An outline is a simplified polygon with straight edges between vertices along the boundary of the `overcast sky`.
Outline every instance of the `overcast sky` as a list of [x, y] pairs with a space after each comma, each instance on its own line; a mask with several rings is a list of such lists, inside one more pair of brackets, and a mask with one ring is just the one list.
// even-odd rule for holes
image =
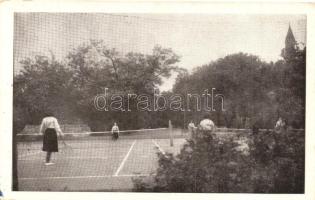
[[[49, 49], [56, 55], [57, 59], [63, 59], [68, 52], [79, 45], [92, 39], [102, 39], [108, 47], [114, 48], [123, 53], [132, 52], [150, 53], [154, 46], [158, 44], [166, 48], [172, 48], [174, 52], [181, 56], [181, 60], [179, 66], [187, 69], [190, 71], [195, 67], [208, 63], [229, 54], [240, 52], [253, 54], [258, 56], [264, 61], [275, 61], [280, 59], [281, 50], [284, 46], [284, 42], [289, 24], [290, 24], [295, 37], [298, 42], [305, 43], [306, 37], [306, 17], [302, 15], [200, 15], [193, 14], [185, 15], [162, 15], [92, 14], [74, 13], [70, 14], [42, 13], [20, 13], [15, 15], [14, 59], [15, 71], [19, 69], [18, 61], [26, 57], [31, 57], [38, 54], [45, 55], [49, 55]], [[175, 75], [169, 79], [164, 81], [161, 90], [167, 90], [171, 89], [175, 79]]]

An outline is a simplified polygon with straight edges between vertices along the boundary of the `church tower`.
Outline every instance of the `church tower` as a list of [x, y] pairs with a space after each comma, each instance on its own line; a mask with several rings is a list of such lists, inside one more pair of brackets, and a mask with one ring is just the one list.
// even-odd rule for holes
[[285, 58], [290, 57], [290, 55], [293, 55], [297, 48], [297, 43], [294, 36], [290, 25], [289, 26], [288, 30], [285, 40], [285, 47], [282, 51], [282, 56]]
[[290, 25], [289, 26], [288, 31], [286, 36], [285, 43], [285, 49], [295, 49], [296, 47], [296, 41], [294, 36]]

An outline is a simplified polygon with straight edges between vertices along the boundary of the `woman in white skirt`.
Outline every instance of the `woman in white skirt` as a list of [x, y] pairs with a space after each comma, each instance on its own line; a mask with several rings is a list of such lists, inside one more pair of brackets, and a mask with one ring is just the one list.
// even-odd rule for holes
[[43, 134], [43, 146], [42, 150], [46, 152], [46, 156], [45, 165], [52, 165], [55, 163], [50, 162], [52, 153], [54, 152], [58, 152], [58, 140], [57, 133], [62, 136], [62, 132], [59, 125], [57, 120], [51, 113], [45, 115], [47, 116], [43, 118], [40, 128], [40, 133]]

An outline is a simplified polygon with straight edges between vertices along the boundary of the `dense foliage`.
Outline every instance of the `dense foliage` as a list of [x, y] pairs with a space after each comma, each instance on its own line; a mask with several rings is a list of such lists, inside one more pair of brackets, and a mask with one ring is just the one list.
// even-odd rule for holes
[[[92, 41], [70, 51], [64, 61], [57, 61], [54, 57], [36, 56], [21, 61], [22, 67], [21, 73], [14, 77], [14, 127], [19, 130], [26, 124], [38, 124], [46, 110], [54, 110], [56, 115], [63, 122], [81, 120], [89, 125], [92, 130], [101, 130], [108, 129], [114, 121], [118, 122], [122, 128], [137, 128], [160, 127], [166, 126], [170, 118], [175, 126], [186, 128], [188, 121], [192, 120], [198, 122], [205, 111], [205, 103], [200, 103], [201, 109], [197, 110], [197, 101], [190, 97], [190, 111], [186, 107], [188, 94], [196, 94], [200, 96], [207, 90], [211, 93], [214, 87], [213, 108], [210, 112], [211, 118], [218, 126], [241, 128], [250, 128], [254, 126], [262, 128], [273, 128], [276, 120], [281, 116], [286, 120], [288, 125], [298, 128], [304, 128], [305, 116], [305, 62], [306, 48], [300, 48], [296, 45], [284, 48], [282, 55], [283, 59], [273, 63], [267, 63], [260, 60], [257, 56], [240, 53], [229, 55], [203, 66], [197, 68], [190, 74], [176, 66], [180, 58], [170, 49], [165, 49], [156, 45], [151, 54], [147, 55], [132, 52], [123, 54], [105, 46], [102, 41]], [[149, 112], [148, 110], [140, 111], [134, 108], [138, 105], [136, 100], [131, 98], [129, 107], [133, 112], [120, 110], [101, 112], [95, 109], [94, 99], [97, 95], [104, 94], [104, 89], [109, 88], [107, 95], [117, 94], [126, 102], [128, 94], [144, 94], [152, 97], [154, 92], [162, 82], [163, 77], [170, 77], [172, 70], [179, 73], [172, 91], [163, 93], [167, 98], [175, 94], [183, 97], [184, 111], [174, 111], [169, 109], [164, 112]], [[214, 95], [222, 94], [224, 98], [223, 102]]]
[[106, 111], [100, 111], [95, 108], [94, 100], [97, 95], [104, 94], [105, 88], [108, 88], [108, 97], [110, 98], [112, 94], [119, 95], [125, 102], [128, 94], [141, 94], [152, 96], [154, 91], [161, 82], [161, 77], [169, 77], [172, 70], [180, 70], [176, 65], [180, 58], [170, 49], [166, 49], [156, 45], [151, 54], [147, 55], [136, 53], [121, 54], [114, 49], [109, 49], [100, 41], [91, 41], [90, 43], [81, 45], [71, 51], [63, 62], [55, 60], [54, 57], [38, 56], [21, 61], [22, 67], [21, 73], [14, 77], [14, 127], [19, 131], [27, 124], [39, 124], [42, 117], [48, 111], [53, 112], [62, 123], [72, 122], [80, 120], [89, 125], [92, 130], [108, 130], [115, 120], [121, 127], [131, 129], [135, 128], [156, 127], [167, 124], [168, 119], [158, 120], [159, 124], [155, 123], [155, 120], [146, 120], [154, 116], [145, 111], [139, 111], [135, 109], [136, 103], [134, 99], [130, 99], [130, 108], [131, 112], [119, 110], [115, 111], [110, 110]]
[[[222, 104], [220, 99], [214, 100], [214, 107], [215, 111], [210, 112], [212, 118], [218, 126], [241, 128], [250, 128], [254, 125], [264, 128], [273, 128], [277, 118], [281, 116], [287, 120], [288, 125], [298, 128], [304, 128], [305, 100], [305, 57], [306, 49], [301, 49], [297, 47], [290, 51], [290, 56], [284, 56], [284, 60], [280, 60], [275, 63], [267, 63], [262, 61], [256, 56], [240, 53], [227, 56], [209, 64], [198, 68], [192, 74], [184, 73], [179, 75], [172, 92], [184, 95], [189, 94], [202, 94], [203, 90], [215, 88], [215, 94], [222, 94], [224, 97], [224, 110], [222, 110]], [[173, 121], [179, 126], [184, 126], [182, 120], [184, 117], [190, 120], [199, 121], [204, 109], [197, 111], [196, 109], [189, 112], [184, 112], [179, 115], [173, 117]], [[196, 101], [191, 101], [192, 107], [196, 108]]]
[[[159, 154], [159, 166], [155, 175], [149, 177], [134, 179], [134, 191], [143, 192], [213, 192], [218, 193], [223, 192], [244, 193], [248, 192], [265, 193], [304, 193], [304, 134], [301, 132], [297, 133], [291, 129], [278, 134], [274, 132], [261, 132], [257, 134], [251, 134], [243, 136], [231, 134], [229, 137], [216, 136], [210, 132], [198, 131], [199, 136], [192, 140], [188, 140], [179, 154], [175, 156], [171, 154]], [[248, 138], [247, 144], [249, 149], [240, 148], [240, 141], [242, 137]]]

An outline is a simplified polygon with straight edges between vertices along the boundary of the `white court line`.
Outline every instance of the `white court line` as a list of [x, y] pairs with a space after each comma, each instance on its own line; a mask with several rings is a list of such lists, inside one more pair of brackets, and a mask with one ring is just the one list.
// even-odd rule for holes
[[[75, 159], [109, 159], [112, 157], [83, 157], [77, 156], [79, 157], [71, 157], [59, 158], [56, 159], [60, 160]], [[41, 160], [43, 159], [35, 158], [33, 159], [19, 159], [17, 160], [26, 161], [32, 161], [37, 160]]]
[[93, 178], [109, 178], [126, 177], [133, 177], [146, 176], [155, 175], [153, 174], [125, 174], [123, 175], [116, 175], [118, 176], [112, 175], [96, 176], [72, 176], [66, 177], [68, 176], [62, 177], [37, 177], [39, 178], [31, 177], [23, 177], [18, 179], [20, 180], [37, 180], [54, 179], [76, 179]]
[[126, 155], [122, 161], [120, 165], [116, 171], [114, 175], [114, 176], [118, 176], [119, 173], [123, 167], [129, 156], [136, 142], [136, 141], [135, 139], [131, 146], [129, 150]]
[[155, 140], [152, 140], [153, 143], [163, 155], [165, 155], [165, 151], [161, 148]]

